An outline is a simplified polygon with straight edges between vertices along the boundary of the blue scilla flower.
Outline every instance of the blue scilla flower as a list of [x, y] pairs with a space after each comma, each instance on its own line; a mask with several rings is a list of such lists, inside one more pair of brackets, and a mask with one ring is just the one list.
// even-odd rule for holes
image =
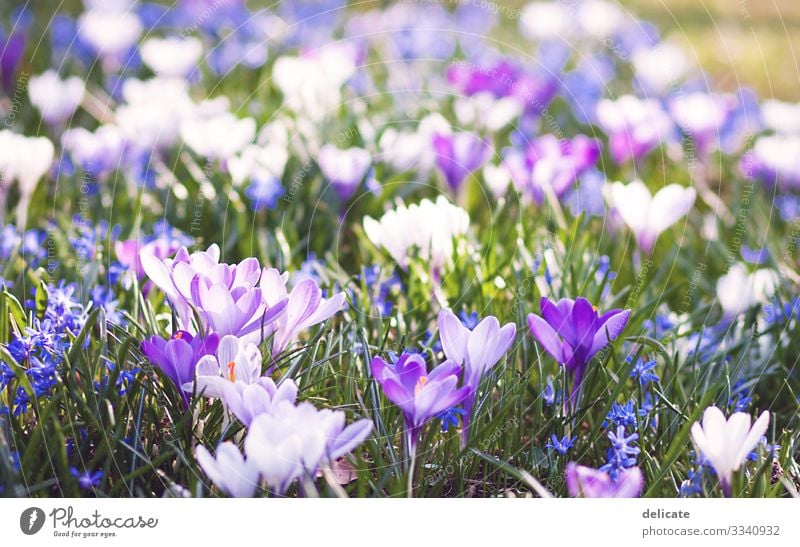
[[677, 325], [670, 319], [668, 315], [661, 314], [657, 314], [654, 320], [646, 320], [643, 324], [647, 335], [657, 340], [661, 340]]
[[477, 312], [474, 311], [470, 313], [462, 310], [459, 314], [460, 321], [467, 329], [472, 330], [476, 327], [480, 319]]
[[16, 376], [15, 376], [14, 372], [8, 364], [0, 360], [0, 391], [4, 390]]
[[103, 309], [106, 321], [112, 324], [124, 326], [126, 321], [121, 311], [117, 309], [119, 303], [110, 287], [100, 286], [96, 286], [91, 291], [91, 299], [93, 307], [99, 307]]
[[266, 209], [274, 209], [278, 201], [284, 194], [284, 190], [279, 179], [272, 177], [253, 177], [244, 194], [249, 198], [253, 211], [260, 211]]
[[728, 405], [732, 407], [734, 412], [746, 412], [752, 401], [752, 395], [744, 380], [739, 379], [735, 382], [732, 388], [731, 396], [729, 398]]
[[460, 425], [461, 418], [467, 414], [465, 409], [457, 407], [453, 407], [435, 416], [435, 418], [441, 420], [441, 432], [447, 432], [450, 426], [458, 428]]
[[564, 436], [560, 439], [553, 433], [545, 446], [549, 450], [554, 451], [562, 455], [566, 455], [568, 453], [569, 449], [573, 447], [576, 439], [576, 437], [572, 437]]
[[613, 403], [611, 409], [607, 415], [605, 420], [602, 426], [607, 427], [611, 423], [624, 427], [637, 425], [637, 413], [634, 402], [632, 400], [622, 405], [616, 402]]
[[697, 454], [693, 449], [690, 453], [690, 460], [692, 465], [687, 474], [687, 479], [682, 482], [680, 488], [680, 495], [686, 497], [703, 493], [703, 488], [702, 484], [705, 474], [710, 468], [702, 454]]
[[88, 490], [98, 487], [104, 475], [102, 470], [92, 472], [87, 470], [81, 472], [77, 469], [71, 466], [70, 470], [70, 474], [77, 479], [80, 488]]
[[549, 377], [546, 384], [545, 388], [542, 393], [543, 400], [547, 406], [552, 406], [556, 401], [556, 392], [553, 385], [553, 380]]
[[[659, 378], [655, 371], [657, 364], [655, 360], [645, 362], [642, 358], [639, 358], [637, 362], [634, 366], [630, 374], [630, 377], [637, 378], [642, 386], [644, 386], [650, 383], [655, 383], [659, 382]], [[631, 362], [632, 358], [628, 357], [626, 361]]]
[[635, 466], [640, 449], [632, 444], [640, 438], [636, 432], [626, 436], [625, 426], [619, 425], [615, 431], [609, 431], [607, 435], [611, 445], [607, 453], [608, 461], [600, 469], [608, 473], [615, 481], [618, 476], [620, 470]]
[[759, 441], [759, 445], [752, 451], [748, 455], [748, 459], [751, 461], [758, 461], [758, 446], [762, 447], [770, 459], [776, 458], [781, 448], [781, 444], [769, 444], [768, 440], [766, 436], [762, 436]]

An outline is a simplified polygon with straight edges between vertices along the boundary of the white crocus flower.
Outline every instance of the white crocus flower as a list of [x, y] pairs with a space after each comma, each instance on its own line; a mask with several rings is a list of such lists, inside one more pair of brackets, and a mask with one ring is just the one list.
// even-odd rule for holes
[[85, 89], [83, 81], [77, 77], [72, 77], [62, 80], [55, 70], [49, 70], [40, 75], [31, 77], [28, 87], [28, 91], [31, 102], [40, 112], [44, 121], [50, 124], [59, 124], [64, 122], [72, 116], [82, 101]]
[[172, 37], [168, 38], [150, 38], [143, 42], [140, 48], [140, 53], [145, 64], [159, 76], [185, 78], [196, 68], [203, 51], [202, 44], [199, 39], [190, 36], [184, 39]]
[[91, 9], [82, 14], [78, 23], [78, 32], [82, 40], [88, 44], [103, 58], [106, 68], [110, 70], [116, 69], [123, 62], [123, 57], [136, 43], [143, 30], [143, 26], [137, 15], [130, 11], [119, 10]]
[[520, 13], [520, 29], [523, 35], [532, 40], [540, 41], [556, 39], [562, 39], [566, 36], [570, 35], [575, 26], [573, 15], [567, 7], [558, 2], [542, 2], [538, 1], [527, 4]]
[[702, 421], [694, 423], [691, 429], [692, 438], [697, 448], [715, 469], [725, 495], [731, 497], [732, 474], [737, 471], [750, 453], [758, 444], [767, 429], [769, 421], [769, 412], [765, 410], [751, 427], [751, 418], [748, 414], [741, 412], [735, 412], [726, 420], [725, 416], [719, 408], [712, 406], [705, 410]]
[[26, 137], [3, 129], [0, 133], [0, 215], [4, 214], [6, 193], [12, 184], [16, 181], [20, 196], [17, 206], [17, 221], [19, 229], [24, 229], [27, 219], [27, 210], [32, 195], [40, 179], [49, 171], [54, 159], [54, 147], [51, 141], [44, 137]]
[[777, 133], [785, 135], [796, 135], [800, 134], [800, 103], [790, 103], [784, 102], [774, 99], [767, 99], [761, 105], [761, 113], [765, 126]]
[[743, 263], [735, 263], [728, 272], [717, 280], [717, 297], [726, 318], [731, 319], [746, 311], [757, 304], [767, 304], [774, 293], [779, 281], [777, 273], [773, 270], [765, 268], [759, 269], [749, 274], [747, 268]]
[[235, 445], [230, 442], [224, 442], [217, 447], [216, 456], [212, 456], [204, 446], [198, 445], [195, 452], [197, 461], [200, 466], [218, 488], [233, 497], [252, 497], [260, 483], [260, 474], [257, 467], [250, 459], [246, 459]]
[[657, 94], [667, 90], [671, 85], [683, 79], [691, 67], [689, 60], [681, 48], [667, 42], [663, 42], [651, 48], [641, 48], [635, 51], [632, 56], [632, 62], [638, 79], [648, 93], [653, 93]]
[[244, 147], [239, 155], [229, 159], [227, 166], [234, 184], [239, 187], [246, 182], [252, 180], [280, 179], [283, 175], [288, 158], [288, 151], [284, 146], [276, 144], [269, 144], [265, 146], [251, 144]]
[[236, 382], [242, 382], [247, 385], [257, 383], [261, 380], [262, 357], [256, 345], [251, 343], [245, 344], [233, 335], [225, 335], [220, 341], [215, 355], [204, 355], [197, 364], [195, 382], [184, 384], [183, 389], [188, 392], [195, 392], [204, 396], [214, 398], [222, 398], [227, 385]]
[[605, 187], [604, 194], [610, 207], [614, 208], [619, 216], [634, 234], [639, 247], [647, 256], [651, 253], [659, 235], [688, 213], [694, 203], [696, 196], [695, 188], [686, 188], [678, 184], [666, 185], [653, 196], [642, 182], [637, 180], [626, 185], [618, 181]]
[[403, 204], [385, 213], [379, 221], [368, 216], [364, 218], [363, 225], [368, 238], [377, 246], [385, 248], [403, 269], [407, 268], [413, 252], [422, 260], [429, 262], [433, 271], [437, 271], [453, 261], [454, 239], [465, 234], [469, 226], [469, 217], [466, 211], [451, 203], [443, 196], [439, 196], [435, 202], [425, 199], [418, 204], [407, 206]]
[[188, 147], [197, 154], [211, 160], [219, 160], [225, 162], [240, 152], [253, 141], [256, 133], [256, 121], [251, 118], [240, 119], [228, 112], [224, 112], [215, 116], [194, 118], [184, 121], [179, 129], [181, 137]]

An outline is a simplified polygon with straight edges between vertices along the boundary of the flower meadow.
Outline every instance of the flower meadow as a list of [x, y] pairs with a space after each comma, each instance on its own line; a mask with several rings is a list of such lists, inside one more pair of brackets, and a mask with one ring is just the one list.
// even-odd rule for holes
[[529, 3], [292, 1], [273, 4], [230, 0], [87, 0], [58, 3], [4, 3], [0, 17], [0, 496], [18, 497], [798, 497], [799, 480], [800, 336], [800, 105], [723, 87], [697, 64], [692, 52], [660, 37], [659, 29], [610, 0]]

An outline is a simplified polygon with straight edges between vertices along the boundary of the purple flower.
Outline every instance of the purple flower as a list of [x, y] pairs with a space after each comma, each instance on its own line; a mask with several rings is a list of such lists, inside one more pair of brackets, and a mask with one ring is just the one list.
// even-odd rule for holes
[[404, 353], [393, 366], [379, 357], [374, 357], [371, 363], [372, 374], [381, 386], [387, 398], [401, 409], [404, 415], [409, 451], [412, 456], [416, 453], [417, 444], [422, 427], [426, 421], [461, 403], [468, 396], [470, 389], [467, 385], [458, 389], [460, 366], [449, 359], [428, 373], [424, 358], [420, 354]]
[[574, 437], [563, 436], [560, 440], [556, 434], [552, 434], [545, 446], [547, 449], [555, 451], [562, 455], [566, 455], [570, 448], [573, 448], [576, 438]]
[[342, 150], [331, 144], [327, 144], [319, 151], [318, 163], [323, 174], [336, 191], [342, 201], [346, 201], [352, 196], [367, 173], [371, 164], [371, 157], [369, 151], [355, 147]]
[[599, 498], [634, 498], [640, 496], [644, 485], [644, 478], [640, 469], [635, 467], [622, 471], [616, 480], [612, 479], [610, 475], [605, 472], [573, 463], [568, 463], [566, 470], [566, 480], [569, 493], [572, 497]]
[[443, 308], [438, 315], [438, 324], [444, 353], [448, 359], [464, 367], [463, 385], [469, 390], [464, 402], [465, 415], [463, 420], [462, 445], [466, 445], [469, 433], [469, 424], [478, 388], [483, 377], [503, 356], [513, 344], [516, 334], [516, 324], [509, 323], [501, 327], [496, 317], [488, 316], [482, 320], [471, 330], [462, 324], [461, 320], [449, 310]]
[[436, 165], [444, 176], [448, 186], [453, 192], [457, 192], [469, 174], [481, 167], [488, 158], [489, 145], [474, 133], [466, 132], [460, 132], [451, 134], [436, 133], [433, 137], [433, 145], [436, 156]]
[[219, 335], [211, 334], [203, 338], [199, 336], [193, 336], [185, 331], [177, 331], [168, 341], [156, 336], [142, 342], [142, 351], [147, 358], [158, 367], [171, 379], [178, 389], [187, 407], [189, 402], [189, 394], [185, 393], [182, 387], [186, 384], [194, 380], [196, 365], [203, 356], [215, 353], [219, 342]]
[[314, 279], [308, 278], [302, 280], [288, 293], [286, 286], [287, 274], [281, 275], [278, 270], [265, 268], [261, 280], [261, 288], [265, 302], [269, 309], [273, 309], [285, 303], [285, 311], [276, 320], [274, 324], [273, 355], [277, 355], [284, 351], [298, 336], [303, 331], [328, 319], [347, 306], [345, 293], [337, 293], [328, 298], [323, 298], [321, 290]]
[[595, 165], [600, 156], [600, 145], [598, 141], [579, 134], [571, 140], [560, 140], [552, 135], [544, 135], [537, 139], [523, 151], [513, 149], [506, 153], [504, 162], [510, 173], [513, 182], [518, 191], [529, 196], [539, 205], [544, 203], [547, 193], [551, 192], [560, 199], [571, 187], [580, 175]]
[[26, 38], [24, 34], [19, 32], [14, 32], [8, 36], [7, 40], [0, 39], [0, 42], [4, 42], [0, 47], [0, 84], [10, 95], [14, 85], [14, 80], [24, 52], [26, 43]]
[[604, 99], [598, 102], [596, 113], [599, 124], [609, 135], [610, 152], [615, 162], [621, 164], [631, 158], [636, 162], [656, 148], [669, 134], [672, 129], [672, 122], [657, 100], [651, 99], [640, 99], [631, 95], [625, 95], [614, 101]]
[[589, 362], [602, 349], [621, 334], [627, 323], [631, 310], [613, 309], [599, 316], [596, 308], [587, 300], [581, 297], [575, 300], [564, 298], [554, 303], [544, 296], [540, 302], [541, 316], [532, 313], [528, 315], [528, 325], [532, 335], [552, 357], [565, 367], [573, 377], [571, 401], [576, 396]]

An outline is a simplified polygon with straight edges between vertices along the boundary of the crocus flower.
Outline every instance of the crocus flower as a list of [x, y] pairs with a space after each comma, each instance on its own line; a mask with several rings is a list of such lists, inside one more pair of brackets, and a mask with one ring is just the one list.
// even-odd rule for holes
[[269, 413], [280, 403], [284, 401], [295, 404], [298, 390], [294, 381], [289, 378], [284, 379], [278, 386], [270, 377], [262, 376], [252, 383], [238, 382], [237, 381], [225, 383], [223, 387], [223, 399], [229, 411], [237, 417], [248, 428], [255, 417], [261, 414]]
[[264, 300], [271, 310], [286, 301], [285, 310], [274, 322], [273, 355], [277, 355], [284, 351], [298, 336], [302, 332], [316, 325], [325, 321], [346, 307], [346, 294], [339, 292], [328, 298], [323, 298], [321, 290], [314, 279], [307, 278], [302, 280], [288, 293], [286, 285], [288, 274], [281, 275], [276, 269], [264, 269], [261, 280], [261, 288]]
[[14, 84], [14, 80], [24, 53], [26, 42], [26, 37], [24, 33], [20, 32], [13, 32], [7, 38], [0, 35], [0, 42], [2, 42], [2, 47], [0, 47], [0, 84], [7, 93], [11, 94]]
[[754, 178], [760, 180], [769, 188], [777, 187], [784, 191], [795, 191], [800, 190], [800, 135], [795, 134], [789, 135], [776, 134], [759, 137], [755, 142], [751, 150], [744, 155], [740, 163], [740, 170], [749, 178]]
[[642, 182], [637, 180], [627, 184], [616, 182], [606, 187], [605, 194], [606, 200], [633, 233], [638, 246], [645, 254], [650, 255], [659, 235], [674, 224], [691, 210], [696, 197], [695, 188], [686, 188], [678, 184], [666, 185], [653, 196]]
[[626, 325], [630, 314], [630, 310], [613, 309], [600, 315], [597, 310], [587, 299], [581, 297], [574, 300], [565, 297], [556, 303], [543, 296], [540, 303], [541, 316], [531, 313], [527, 318], [529, 328], [533, 336], [551, 356], [557, 360], [573, 377], [571, 401], [575, 399], [589, 362], [602, 349], [619, 336]]
[[614, 481], [608, 473], [571, 462], [566, 466], [566, 480], [569, 493], [572, 497], [599, 498], [635, 498], [640, 496], [644, 485], [644, 478], [641, 470], [637, 467], [622, 470]]
[[733, 97], [723, 95], [697, 92], [678, 95], [669, 101], [669, 109], [675, 122], [690, 136], [697, 148], [697, 151], [701, 156], [719, 147], [720, 133], [731, 112], [734, 110], [736, 101]]
[[184, 385], [193, 381], [197, 364], [202, 357], [216, 352], [219, 341], [218, 335], [212, 333], [204, 338], [197, 336], [193, 336], [185, 331], [176, 331], [168, 341], [156, 336], [142, 342], [142, 351], [148, 359], [162, 370], [167, 377], [171, 379], [181, 394], [185, 405], [188, 406], [190, 396], [182, 390]]
[[535, 140], [525, 151], [511, 149], [505, 154], [504, 163], [511, 174], [512, 181], [519, 192], [530, 197], [538, 205], [544, 203], [547, 193], [552, 192], [556, 198], [561, 198], [574, 183], [580, 175], [595, 165], [600, 156], [600, 146], [597, 140], [579, 134], [571, 140], [559, 140], [553, 135], [543, 135]]
[[765, 410], [751, 427], [751, 415], [741, 412], [735, 412], [727, 420], [721, 410], [715, 406], [710, 406], [704, 411], [702, 422], [695, 422], [691, 429], [692, 438], [697, 448], [703, 455], [715, 470], [725, 496], [730, 497], [732, 493], [732, 481], [733, 473], [738, 471], [747, 458], [749, 453], [759, 444], [761, 438], [767, 430], [770, 414]]
[[362, 223], [367, 236], [374, 245], [385, 248], [402, 269], [407, 269], [411, 258], [415, 255], [429, 264], [434, 275], [438, 275], [445, 266], [453, 263], [454, 239], [465, 234], [469, 227], [469, 217], [466, 211], [451, 203], [443, 196], [439, 196], [434, 202], [424, 198], [419, 204], [399, 205], [396, 209], [386, 212], [378, 221], [366, 215]]
[[722, 308], [725, 319], [731, 320], [758, 304], [767, 305], [774, 294], [779, 284], [779, 278], [778, 273], [771, 269], [765, 268], [758, 269], [749, 274], [745, 264], [738, 262], [732, 266], [728, 272], [717, 280], [717, 300]]
[[126, 166], [127, 162], [125, 155], [125, 137], [121, 129], [115, 125], [103, 125], [93, 132], [81, 127], [70, 128], [62, 134], [61, 141], [64, 150], [68, 152], [73, 162], [86, 171], [98, 177]]
[[39, 181], [50, 169], [53, 162], [55, 150], [52, 142], [44, 137], [26, 137], [3, 129], [0, 133], [0, 221], [4, 213], [5, 197], [11, 184], [16, 181], [20, 195], [17, 206], [17, 224], [19, 229], [24, 229], [27, 219], [27, 212], [31, 197]]
[[204, 355], [196, 364], [196, 377], [183, 385], [183, 389], [190, 393], [194, 391], [207, 397], [220, 398], [224, 396], [226, 386], [232, 383], [254, 384], [261, 380], [262, 360], [261, 353], [255, 344], [245, 344], [235, 336], [227, 335], [220, 339], [215, 353], [211, 355]]
[[104, 68], [109, 71], [115, 70], [125, 61], [124, 57], [136, 43], [143, 30], [143, 25], [135, 13], [124, 7], [105, 9], [100, 5], [84, 12], [79, 19], [78, 30], [82, 42], [87, 44], [102, 58]]
[[256, 338], [259, 333], [265, 336], [271, 333], [271, 323], [282, 311], [287, 299], [271, 300], [275, 304], [266, 305], [262, 289], [257, 286], [262, 273], [256, 258], [248, 258], [238, 264], [232, 265], [219, 262], [220, 251], [218, 245], [213, 245], [206, 251], [200, 251], [190, 254], [184, 246], [180, 248], [174, 258], [163, 260], [144, 249], [140, 254], [141, 265], [150, 279], [165, 295], [174, 308], [184, 328], [188, 330], [192, 324], [192, 306], [201, 312], [203, 323], [202, 328], [214, 331], [221, 335], [229, 334]]
[[640, 99], [631, 95], [624, 95], [615, 101], [604, 99], [598, 102], [596, 112], [599, 125], [609, 134], [611, 156], [619, 164], [623, 163], [629, 158], [638, 161], [659, 145], [668, 135], [672, 127], [671, 120], [658, 101], [651, 99]]
[[195, 153], [210, 160], [217, 160], [226, 162], [244, 150], [252, 141], [256, 133], [256, 121], [251, 117], [240, 119], [230, 112], [222, 112], [212, 116], [193, 116], [183, 121], [180, 127], [180, 135], [186, 145]]
[[188, 37], [180, 38], [170, 37], [168, 38], [149, 38], [143, 42], [140, 48], [140, 53], [144, 63], [159, 76], [185, 78], [198, 68], [197, 64], [203, 52], [202, 42], [194, 37]]
[[483, 319], [470, 331], [450, 310], [442, 309], [438, 317], [438, 324], [444, 353], [448, 359], [464, 367], [463, 385], [468, 388], [468, 394], [464, 401], [465, 416], [462, 432], [462, 445], [465, 445], [469, 434], [469, 424], [478, 388], [483, 377], [503, 356], [513, 344], [516, 334], [516, 324], [509, 323], [501, 327], [496, 317], [490, 316]]
[[662, 42], [652, 47], [642, 47], [633, 52], [631, 59], [636, 75], [636, 81], [647, 95], [659, 95], [677, 82], [685, 77], [691, 67], [685, 51], [679, 47], [668, 42]]
[[420, 433], [424, 423], [439, 414], [461, 403], [470, 393], [470, 386], [458, 387], [461, 366], [454, 361], [448, 360], [436, 367], [429, 373], [424, 359], [420, 354], [404, 353], [393, 366], [379, 357], [374, 357], [371, 363], [372, 374], [381, 386], [387, 398], [401, 409], [404, 416], [409, 453], [413, 457], [416, 453]]
[[453, 134], [438, 133], [433, 135], [433, 146], [436, 153], [436, 165], [444, 176], [448, 186], [454, 193], [459, 190], [464, 180], [474, 171], [480, 168], [488, 158], [489, 146], [478, 136], [470, 132], [458, 132]]
[[314, 477], [319, 470], [333, 461], [351, 452], [369, 436], [373, 423], [366, 418], [345, 426], [345, 412], [326, 409], [319, 410], [307, 401], [296, 406], [286, 401], [276, 405], [271, 412], [258, 415], [251, 423], [244, 443], [248, 461], [253, 461], [265, 482], [277, 495], [282, 495], [294, 481], [305, 475]]
[[371, 163], [371, 157], [369, 152], [361, 148], [354, 147], [342, 150], [331, 144], [326, 144], [321, 148], [318, 158], [318, 162], [321, 172], [331, 184], [342, 201], [348, 200], [354, 193], [366, 175]]
[[40, 112], [43, 120], [50, 124], [60, 124], [66, 121], [74, 114], [84, 95], [84, 85], [83, 80], [77, 77], [72, 77], [62, 80], [56, 71], [51, 69], [40, 75], [31, 77], [28, 86], [28, 91], [31, 102]]
[[800, 103], [790, 103], [781, 101], [774, 99], [768, 99], [761, 102], [760, 112], [765, 126], [778, 134], [786, 136], [800, 134]]
[[259, 485], [259, 472], [255, 464], [249, 459], [245, 459], [239, 449], [232, 442], [224, 442], [217, 446], [216, 456], [212, 456], [204, 446], [198, 445], [195, 450], [195, 456], [199, 465], [217, 487], [228, 495], [234, 497], [252, 497]]

